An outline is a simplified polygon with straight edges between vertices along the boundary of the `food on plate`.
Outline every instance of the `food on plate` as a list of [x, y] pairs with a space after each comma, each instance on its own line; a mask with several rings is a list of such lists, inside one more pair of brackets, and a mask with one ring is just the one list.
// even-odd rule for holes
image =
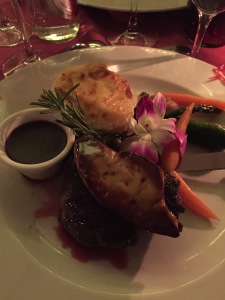
[[[201, 113], [214, 114], [221, 113], [222, 111], [222, 110], [214, 106], [210, 105], [201, 104], [199, 105], [195, 105], [192, 111], [192, 113]], [[167, 111], [165, 117], [165, 118], [174, 117], [178, 117], [183, 113], [186, 108], [186, 106], [182, 106], [178, 108], [178, 104], [177, 107], [172, 110]], [[173, 102], [176, 104], [175, 102], [169, 99], [168, 99], [167, 103], [172, 101]]]
[[160, 159], [160, 164], [164, 170], [168, 173], [170, 173], [176, 169], [179, 166], [180, 162], [180, 151], [182, 151], [182, 155], [183, 155], [185, 150], [186, 144], [186, 132], [191, 116], [194, 107], [194, 103], [192, 103], [186, 108], [179, 118], [176, 123], [176, 132], [177, 136], [180, 135], [183, 137], [183, 145], [182, 149], [181, 149], [178, 138], [168, 142], [167, 146], [163, 148]]
[[[174, 214], [168, 209], [165, 199], [165, 175], [159, 167], [146, 158], [131, 152], [116, 152], [99, 141], [89, 137], [85, 137], [75, 142], [75, 160], [80, 177], [88, 189], [92, 194], [101, 204], [117, 214], [130, 223], [141, 229], [152, 232], [175, 237], [179, 236], [182, 226]], [[173, 199], [178, 208], [179, 196], [177, 199]]]
[[213, 106], [218, 108], [222, 110], [225, 110], [225, 101], [223, 100], [208, 98], [192, 95], [187, 94], [183, 94], [171, 92], [162, 92], [165, 97], [170, 99], [174, 101], [178, 104], [179, 107], [186, 106], [187, 106], [193, 102], [196, 104], [194, 105], [199, 105], [203, 104], [209, 106]]
[[179, 194], [182, 200], [183, 205], [184, 205], [197, 213], [202, 216], [209, 219], [219, 220], [219, 219], [211, 209], [205, 204], [203, 202], [189, 187], [177, 172], [173, 171], [172, 174], [172, 175], [178, 179], [180, 184], [179, 189]]
[[[212, 151], [219, 151], [225, 148], [225, 125], [215, 123], [209, 120], [207, 121], [201, 118], [197, 119], [196, 118], [190, 120], [187, 127], [188, 141], [195, 144], [209, 149]], [[202, 115], [206, 114], [212, 116], [216, 114], [220, 114], [223, 110], [211, 105], [205, 105], [201, 104], [194, 107], [192, 113], [199, 113]], [[174, 117], [179, 119], [181, 115], [185, 109], [183, 106], [178, 109], [168, 112], [165, 117], [168, 118]]]
[[127, 81], [117, 74], [108, 70], [104, 64], [86, 64], [63, 70], [53, 84], [54, 91], [44, 91], [37, 102], [31, 103], [47, 108], [46, 112], [59, 112], [62, 118], [58, 122], [73, 129], [76, 136], [72, 163], [66, 165], [65, 179], [66, 183], [59, 216], [59, 220], [63, 227], [74, 239], [83, 244], [95, 247], [120, 247], [131, 245], [136, 242], [139, 230], [175, 237], [179, 236], [182, 229], [182, 225], [179, 220], [179, 216], [184, 210], [182, 203], [182, 198], [192, 203], [188, 206], [206, 218], [219, 219], [188, 187], [176, 172], [185, 150], [187, 141], [187, 136], [186, 132], [192, 112], [195, 108], [192, 100], [186, 110], [179, 114], [179, 121], [174, 117], [166, 117], [166, 98], [159, 92], [152, 99], [147, 93], [142, 93], [136, 104], [136, 97]]
[[61, 72], [53, 83], [53, 89], [55, 88], [59, 89], [62, 93], [65, 93], [78, 83], [79, 85], [74, 92], [70, 94], [70, 98], [73, 103], [77, 105], [76, 97], [78, 97], [80, 106], [86, 121], [92, 129], [101, 129], [116, 132], [122, 132], [127, 129], [126, 118], [133, 116], [133, 111], [137, 101], [137, 97], [135, 93], [128, 82], [118, 74], [108, 69], [106, 65], [97, 63], [95, 64], [85, 64], [68, 68]]
[[189, 142], [199, 145], [212, 150], [217, 150], [217, 151], [221, 150], [225, 148], [225, 124], [223, 125], [215, 123], [202, 120], [191, 120], [188, 125], [187, 132], [187, 133], [189, 137]]
[[11, 159], [17, 162], [25, 164], [36, 164], [48, 161], [58, 155], [65, 147], [67, 142], [67, 138], [66, 134], [62, 128], [55, 123], [50, 122], [46, 121], [33, 121], [24, 124], [14, 129], [7, 139], [5, 145], [6, 152]]
[[120, 248], [134, 245], [137, 241], [138, 233], [134, 225], [127, 222], [122, 218], [113, 213], [100, 204], [88, 190], [79, 176], [75, 163], [74, 156], [73, 154], [68, 157], [64, 167], [65, 189], [61, 202], [59, 214], [59, 221], [65, 231], [79, 243], [86, 246], [93, 247], [101, 247]]

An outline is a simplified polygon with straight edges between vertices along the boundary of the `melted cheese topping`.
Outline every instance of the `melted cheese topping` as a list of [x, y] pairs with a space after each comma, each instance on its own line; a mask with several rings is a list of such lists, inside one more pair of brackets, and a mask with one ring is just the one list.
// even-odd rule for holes
[[79, 87], [72, 93], [72, 100], [76, 106], [75, 95], [77, 94], [79, 102], [85, 117], [91, 128], [96, 129], [103, 129], [114, 132], [122, 132], [127, 129], [126, 120], [128, 117], [132, 117], [134, 113], [134, 107], [136, 106], [137, 100], [136, 94], [132, 90], [128, 82], [118, 74], [107, 69], [107, 66], [103, 64], [85, 64], [76, 66], [63, 70], [53, 84], [53, 88], [59, 88], [64, 94], [73, 86], [79, 83]]

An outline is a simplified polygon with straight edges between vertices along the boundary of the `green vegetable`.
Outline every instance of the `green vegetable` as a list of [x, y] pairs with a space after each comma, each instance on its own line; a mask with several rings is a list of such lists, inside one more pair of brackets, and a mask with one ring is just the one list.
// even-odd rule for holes
[[205, 147], [211, 150], [221, 150], [225, 148], [225, 126], [215, 123], [205, 121], [201, 120], [191, 120], [188, 125], [187, 132], [188, 138], [188, 142], [196, 144], [200, 146]]
[[[195, 106], [193, 109], [192, 113], [217, 113], [215, 114], [222, 112], [222, 110], [213, 106], [210, 106], [202, 104], [201, 105]], [[183, 113], [186, 108], [187, 107], [182, 107], [180, 108], [166, 113], [165, 118], [178, 117]]]

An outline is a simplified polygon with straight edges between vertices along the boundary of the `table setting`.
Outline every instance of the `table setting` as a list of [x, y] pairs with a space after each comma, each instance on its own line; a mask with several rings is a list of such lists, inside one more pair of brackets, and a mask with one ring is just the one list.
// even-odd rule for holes
[[[224, 91], [225, 85], [225, 1], [221, 0], [214, 5], [209, 1], [168, 0], [164, 1], [126, 0], [122, 1], [90, 0], [68, 1], [66, 9], [61, 6], [61, 1], [49, 1], [43, 12], [42, 1], [29, 0], [29, 5], [23, 0], [1, 0], [0, 17], [0, 90], [0, 224], [1, 243], [0, 260], [2, 271], [0, 286], [0, 300], [54, 299], [103, 300], [142, 300], [196, 299], [201, 300], [224, 299], [225, 256], [224, 251], [225, 211], [224, 149], [225, 115]], [[119, 240], [132, 220], [138, 229], [138, 235], [129, 239], [125, 248], [91, 245], [79, 244], [79, 239], [88, 238], [88, 234], [76, 233], [74, 242], [69, 232], [76, 222], [81, 226], [88, 222], [83, 216], [78, 222], [71, 211], [64, 212], [63, 201], [69, 201], [72, 192], [82, 199], [88, 194], [85, 189], [89, 191], [88, 197], [99, 198], [104, 210], [111, 210], [117, 214], [114, 223], [123, 224], [114, 237]], [[6, 144], [10, 135], [26, 121], [44, 121], [51, 114], [50, 121], [61, 116], [55, 123], [66, 129], [67, 143], [66, 150], [48, 161], [39, 163], [42, 171], [50, 174], [43, 177], [35, 163], [16, 163], [8, 154]], [[176, 208], [171, 208], [166, 200], [153, 195], [153, 204], [147, 218], [153, 218], [154, 226], [147, 220], [147, 226], [139, 220], [133, 206], [135, 201], [132, 197], [129, 204], [120, 210], [117, 206], [121, 184], [115, 185], [109, 202], [99, 186], [104, 190], [109, 175], [111, 184], [115, 184], [114, 172], [118, 171], [109, 158], [119, 161], [119, 176], [127, 189], [131, 180], [132, 192], [140, 185], [146, 192], [137, 192], [137, 199], [145, 199], [146, 193], [155, 195], [154, 189], [165, 197], [167, 175], [178, 179], [181, 194], [188, 193], [187, 200], [177, 197]], [[148, 129], [142, 122], [153, 116], [152, 131], [158, 115], [160, 130], [167, 130], [168, 146], [173, 139], [179, 142], [179, 151], [186, 150], [177, 161], [167, 164], [168, 156], [161, 132], [159, 140], [153, 142], [156, 152], [145, 149], [143, 156], [139, 146], [135, 148], [138, 154], [127, 155], [130, 139]], [[93, 130], [86, 121], [89, 117], [97, 120], [98, 124], [107, 124], [107, 118], [113, 123], [114, 114], [120, 118], [118, 128], [124, 121], [129, 128], [110, 136], [118, 149], [103, 143], [108, 133], [104, 126]], [[187, 110], [193, 117], [193, 122], [211, 122], [207, 133], [199, 133], [193, 144], [184, 142], [193, 134], [187, 131], [188, 125], [180, 125]], [[87, 97], [89, 87], [92, 95], [100, 86], [104, 93], [112, 92], [114, 101], [95, 109], [94, 104], [82, 104], [78, 100]], [[35, 110], [35, 115], [43, 108], [49, 111], [38, 119], [28, 116], [29, 111]], [[99, 151], [106, 156], [107, 171], [95, 157]], [[146, 168], [152, 168], [153, 175], [139, 181], [138, 173], [145, 172]], [[75, 158], [76, 172], [70, 173], [72, 163], [68, 153], [72, 150]], [[165, 110], [170, 100], [175, 107], [176, 117]], [[97, 243], [101, 242], [103, 230], [111, 230], [107, 219], [105, 228], [95, 229], [100, 231]], [[58, 25], [51, 26], [60, 20], [54, 16], [61, 10], [64, 16]], [[157, 169], [148, 156], [157, 153]], [[153, 187], [148, 191], [144, 180], [152, 180]], [[151, 98], [151, 109], [140, 105]], [[91, 227], [100, 225], [91, 217]], [[131, 102], [135, 97], [139, 100], [134, 108]], [[72, 220], [66, 234], [63, 228]], [[206, 135], [203, 147], [198, 141], [202, 139]], [[203, 112], [206, 105], [212, 113]], [[83, 210], [90, 210], [88, 202]], [[71, 105], [73, 96], [78, 101]], [[95, 169], [99, 162], [99, 174]], [[30, 150], [21, 150], [27, 155]], [[57, 30], [62, 27], [61, 36]], [[70, 202], [64, 205], [71, 208]], [[127, 182], [122, 178], [128, 176]], [[176, 185], [174, 180], [171, 189]]]

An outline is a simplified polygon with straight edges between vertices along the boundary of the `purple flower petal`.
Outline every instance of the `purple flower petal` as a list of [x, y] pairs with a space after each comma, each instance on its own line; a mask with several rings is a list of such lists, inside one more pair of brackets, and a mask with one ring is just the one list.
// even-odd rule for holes
[[155, 144], [161, 148], [165, 147], [168, 144], [173, 140], [176, 138], [173, 134], [169, 132], [164, 130], [158, 129], [159, 130], [155, 130], [151, 135], [152, 135], [152, 140], [153, 140]]
[[186, 148], [187, 142], [187, 135], [180, 131], [181, 130], [176, 130], [176, 133], [175, 134], [180, 143], [180, 149], [181, 159], [183, 156]]
[[164, 118], [166, 110], [166, 99], [159, 91], [155, 96], [152, 102], [153, 102], [153, 106], [154, 110], [159, 116], [160, 118]]
[[179, 133], [175, 136], [176, 131], [175, 118], [164, 119], [166, 108], [166, 99], [161, 93], [157, 93], [152, 101], [148, 95], [142, 96], [139, 101], [136, 110], [136, 114], [135, 119], [131, 118], [127, 121], [128, 125], [128, 132], [134, 134], [132, 137], [128, 138], [122, 142], [121, 147], [128, 151], [134, 152], [146, 157], [152, 161], [156, 163], [158, 162], [158, 151], [162, 151], [163, 147], [165, 147], [168, 143], [177, 138], [181, 146], [181, 156], [185, 148], [185, 138]]
[[136, 119], [139, 120], [139, 119], [142, 115], [146, 113], [149, 114], [153, 113], [154, 112], [153, 107], [153, 103], [151, 99], [150, 99], [148, 95], [145, 95], [141, 97], [138, 102], [136, 110]]
[[174, 118], [170, 118], [168, 119], [161, 119], [160, 121], [159, 128], [165, 130], [172, 132], [170, 133], [175, 133], [176, 129], [176, 124], [175, 126], [176, 119]]
[[128, 150], [135, 153], [139, 154], [147, 158], [153, 162], [156, 163], [158, 162], [158, 152], [154, 145], [151, 141], [138, 141], [140, 142], [135, 142], [131, 143], [131, 144]]

